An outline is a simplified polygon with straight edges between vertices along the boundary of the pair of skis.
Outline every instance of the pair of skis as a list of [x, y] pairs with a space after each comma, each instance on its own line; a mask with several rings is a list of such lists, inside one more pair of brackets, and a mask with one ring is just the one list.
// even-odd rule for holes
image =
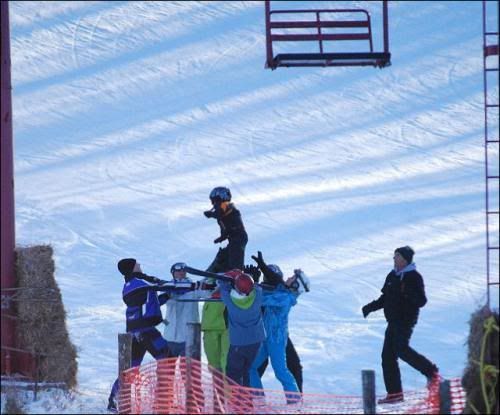
[[[190, 274], [214, 279], [216, 280], [227, 281], [231, 282], [234, 279], [221, 273], [215, 273], [201, 270], [187, 266], [182, 269]], [[223, 300], [216, 298], [199, 298], [197, 299], [176, 299], [176, 301], [183, 302], [220, 302]]]
[[[187, 266], [183, 268], [187, 273], [194, 275], [201, 276], [208, 278], [211, 278], [217, 280], [229, 282], [233, 282], [234, 280], [232, 277], [228, 276], [223, 273], [217, 273], [206, 271], [201, 270]], [[220, 302], [222, 299], [210, 298], [200, 298], [198, 299], [176, 299], [176, 301], [183, 302]], [[260, 283], [261, 288], [271, 290], [275, 288], [275, 287], [271, 285]]]

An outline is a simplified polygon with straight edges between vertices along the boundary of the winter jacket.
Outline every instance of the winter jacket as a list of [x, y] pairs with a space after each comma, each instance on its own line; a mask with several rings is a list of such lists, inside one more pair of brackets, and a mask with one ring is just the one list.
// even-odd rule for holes
[[415, 264], [411, 263], [401, 271], [392, 270], [387, 276], [382, 290], [382, 295], [376, 300], [366, 305], [367, 311], [371, 312], [383, 308], [386, 320], [391, 323], [400, 323], [413, 326], [417, 323], [420, 308], [426, 304], [427, 300], [422, 276], [417, 272]]
[[[163, 320], [160, 306], [165, 303], [172, 292], [187, 292], [194, 288], [191, 283], [176, 287], [169, 284], [160, 284], [153, 282], [160, 280], [142, 273], [136, 272], [126, 277], [122, 293], [123, 300], [127, 306], [126, 313], [126, 331], [134, 333], [141, 332], [156, 326]], [[160, 290], [163, 294], [157, 295]]]
[[[192, 322], [199, 323], [199, 317], [198, 302], [187, 302], [177, 301], [175, 300], [194, 299], [208, 297], [211, 295], [211, 291], [201, 290], [196, 290], [184, 293], [172, 293], [169, 299], [166, 303], [166, 311], [164, 323], [165, 324], [164, 333], [164, 337], [167, 341], [181, 343], [186, 342], [187, 334], [187, 323]], [[192, 282], [188, 279], [182, 279], [181, 283]], [[180, 282], [173, 280], [174, 284]]]
[[263, 319], [267, 337], [265, 341], [286, 344], [288, 336], [288, 317], [291, 307], [297, 303], [297, 295], [282, 284], [279, 284], [276, 289], [269, 291], [267, 290], [263, 291]]
[[261, 313], [262, 299], [262, 290], [259, 286], [255, 286], [254, 290], [249, 296], [253, 296], [253, 299], [250, 298], [243, 307], [230, 296], [231, 286], [230, 282], [221, 281], [219, 282], [221, 298], [227, 309], [228, 315], [229, 331], [230, 345], [235, 346], [244, 346], [262, 342], [265, 338], [265, 332]]
[[223, 331], [227, 329], [226, 320], [225, 322], [224, 314], [226, 309], [225, 305], [221, 302], [206, 302], [203, 306], [202, 316], [201, 331], [212, 331], [214, 330]]
[[216, 208], [214, 216], [218, 223], [220, 228], [221, 233], [220, 238], [218, 238], [221, 242], [227, 239], [231, 242], [233, 240], [237, 240], [248, 241], [248, 237], [243, 223], [240, 211], [231, 203], [228, 206], [227, 210], [224, 213], [221, 208]]

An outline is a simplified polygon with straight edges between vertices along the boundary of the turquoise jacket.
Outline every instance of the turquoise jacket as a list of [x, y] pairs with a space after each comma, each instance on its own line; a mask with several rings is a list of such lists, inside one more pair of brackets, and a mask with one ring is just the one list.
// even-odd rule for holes
[[297, 294], [286, 288], [283, 284], [279, 284], [276, 289], [269, 291], [263, 290], [263, 300], [262, 305], [264, 308], [263, 320], [267, 336], [266, 342], [278, 343], [286, 342], [288, 337], [288, 317], [291, 307], [297, 303]]

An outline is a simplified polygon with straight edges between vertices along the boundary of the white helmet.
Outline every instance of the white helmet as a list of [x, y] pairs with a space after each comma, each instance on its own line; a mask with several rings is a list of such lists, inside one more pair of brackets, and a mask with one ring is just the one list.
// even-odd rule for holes
[[310, 290], [310, 280], [301, 269], [297, 269], [293, 271], [296, 278], [296, 284], [294, 284], [299, 295], [300, 294], [311, 291]]

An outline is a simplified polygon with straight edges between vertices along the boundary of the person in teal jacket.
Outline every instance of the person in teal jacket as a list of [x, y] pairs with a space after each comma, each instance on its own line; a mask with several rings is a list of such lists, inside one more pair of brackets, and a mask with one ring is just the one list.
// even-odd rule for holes
[[[295, 403], [300, 399], [298, 386], [294, 377], [287, 367], [286, 360], [286, 349], [288, 338], [288, 316], [291, 309], [297, 302], [297, 298], [301, 291], [301, 286], [307, 284], [307, 291], [309, 287], [309, 282], [301, 270], [296, 270], [293, 276], [285, 281], [276, 271], [271, 272], [267, 270], [280, 270], [276, 265], [266, 265], [259, 251], [259, 258], [253, 257], [258, 263], [264, 275], [264, 284], [271, 285], [274, 289], [263, 290], [263, 319], [266, 332], [266, 338], [250, 369], [250, 387], [261, 389], [264, 387], [257, 369], [269, 358], [277, 379], [281, 382], [287, 398], [287, 403]], [[273, 276], [272, 280], [269, 276]]]
[[[266, 332], [266, 338], [261, 347], [250, 369], [250, 387], [263, 389], [262, 382], [258, 373], [258, 369], [269, 356], [274, 371], [277, 378], [281, 383], [285, 392], [299, 392], [295, 379], [287, 367], [286, 362], [286, 346], [288, 338], [288, 315], [291, 309], [296, 303], [296, 295], [289, 289], [284, 284], [280, 284], [272, 291], [263, 290], [263, 304], [264, 310], [263, 319]], [[293, 394], [287, 396], [287, 399], [289, 396], [293, 398]]]

